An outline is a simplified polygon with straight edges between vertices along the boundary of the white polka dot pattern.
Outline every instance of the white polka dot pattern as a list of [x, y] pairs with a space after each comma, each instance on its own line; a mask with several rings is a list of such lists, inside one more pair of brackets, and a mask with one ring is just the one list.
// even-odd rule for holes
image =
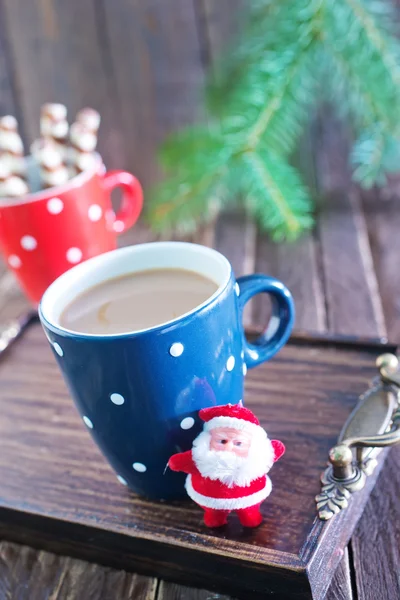
[[246, 376], [247, 372], [247, 367], [246, 363], [243, 363], [242, 370], [244, 376]]
[[85, 424], [89, 429], [93, 429], [93, 424], [91, 420], [86, 416], [83, 416], [82, 419]]
[[24, 250], [31, 251], [35, 250], [37, 246], [37, 241], [33, 236], [29, 235], [26, 235], [21, 238], [21, 245]]
[[171, 356], [176, 357], [177, 357], [181, 356], [184, 350], [184, 347], [182, 343], [178, 342], [172, 344], [169, 351]]
[[112, 393], [110, 396], [110, 398], [113, 404], [117, 405], [121, 405], [124, 404], [125, 400], [123, 396], [121, 394], [117, 393]]
[[60, 345], [56, 342], [54, 342], [53, 345], [54, 349], [59, 356], [62, 357], [64, 354], [63, 350]]
[[124, 230], [125, 226], [123, 222], [119, 220], [116, 220], [113, 225], [113, 228], [115, 232], [120, 233]]
[[72, 264], [76, 264], [80, 262], [82, 258], [82, 252], [79, 248], [75, 247], [71, 247], [73, 248], [69, 248], [66, 254], [67, 261]]
[[21, 259], [17, 255], [13, 254], [8, 257], [8, 263], [12, 268], [17, 269], [21, 267], [22, 263]]
[[94, 204], [89, 207], [88, 212], [88, 216], [90, 221], [95, 222], [99, 221], [101, 218], [103, 213], [102, 209], [99, 205], [95, 204]]
[[186, 417], [181, 421], [180, 426], [182, 429], [187, 430], [192, 428], [195, 422], [194, 418], [190, 417]]
[[226, 363], [226, 367], [227, 371], [232, 371], [235, 365], [235, 360], [234, 356], [230, 356], [227, 361]]
[[134, 462], [132, 466], [134, 470], [135, 470], [138, 472], [143, 473], [147, 471], [147, 467], [142, 463], [138, 462]]
[[235, 287], [234, 285], [236, 294], [238, 297], [240, 294], [240, 288], [238, 283], [235, 283]]
[[62, 212], [64, 205], [63, 201], [59, 198], [54, 198], [50, 199], [47, 203], [47, 209], [50, 214], [56, 215]]
[[122, 476], [118, 475], [117, 474], [117, 478], [120, 483], [126, 486], [128, 485], [127, 482]]

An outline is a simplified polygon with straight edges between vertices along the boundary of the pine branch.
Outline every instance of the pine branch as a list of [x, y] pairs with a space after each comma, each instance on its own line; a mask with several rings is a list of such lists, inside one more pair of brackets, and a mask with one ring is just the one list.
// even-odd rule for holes
[[296, 170], [281, 158], [262, 151], [260, 152], [246, 152], [242, 158], [243, 163], [242, 170], [244, 175], [242, 183], [243, 190], [246, 194], [246, 203], [263, 228], [271, 233], [276, 241], [284, 239], [295, 240], [301, 232], [311, 227], [313, 223], [311, 215], [312, 202], [310, 197], [302, 183]]
[[[359, 137], [352, 150], [351, 161], [355, 167], [354, 179], [366, 187], [370, 187], [375, 183], [382, 185], [386, 182], [385, 172], [393, 168], [394, 147], [400, 143], [395, 138], [400, 136], [400, 130], [397, 110], [400, 100], [400, 68], [395, 56], [400, 56], [400, 43], [377, 27], [376, 21], [386, 22], [389, 13], [383, 3], [375, 0], [374, 2], [355, 0], [326, 0], [325, 21], [321, 37], [326, 51], [326, 71], [331, 73], [330, 81], [331, 95], [343, 116], [348, 113]], [[374, 19], [378, 14], [380, 18]]]
[[[355, 87], [360, 95], [368, 99], [367, 105], [376, 119], [384, 124], [389, 128], [399, 128], [397, 107], [400, 100], [400, 75], [392, 53], [389, 49], [389, 42], [383, 43], [382, 35], [373, 24], [370, 16], [365, 7], [359, 0], [325, 0], [323, 40], [338, 63], [341, 59], [343, 71], [347, 71], [348, 75], [345, 89], [350, 82], [350, 88]], [[394, 48], [400, 48], [398, 42], [387, 35], [390, 45]], [[358, 109], [355, 107], [356, 114], [362, 114], [363, 104]]]
[[383, 166], [385, 147], [385, 137], [383, 131], [374, 129], [374, 131], [365, 131], [355, 143], [352, 150], [351, 161], [355, 169], [353, 175], [354, 179], [360, 183], [366, 188], [370, 188], [377, 182], [380, 186], [386, 182], [386, 178]]
[[224, 162], [227, 158], [228, 151], [219, 124], [205, 124], [187, 127], [183, 130], [179, 131], [168, 138], [161, 147], [159, 153], [160, 162], [166, 171], [176, 171], [181, 169], [192, 171], [196, 163], [199, 170], [205, 167], [204, 163], [208, 164], [208, 157], [211, 153], [215, 161], [215, 155], [224, 155], [217, 162]]
[[367, 6], [373, 7], [374, 5], [382, 7], [382, 3], [378, 2], [364, 4], [358, 0], [346, 0], [348, 4], [351, 8], [355, 17], [359, 20], [360, 24], [371, 44], [379, 54], [382, 62], [385, 66], [394, 86], [400, 86], [400, 67], [398, 63], [398, 57], [395, 56], [390, 46], [394, 46], [394, 39], [390, 45], [390, 38], [387, 31], [383, 36], [383, 30], [378, 29], [371, 13], [367, 10]]
[[318, 79], [323, 92], [330, 88], [332, 99], [344, 115], [349, 116], [358, 137], [352, 152], [355, 179], [367, 186], [384, 182], [386, 172], [400, 167], [400, 126], [398, 115], [400, 100], [400, 43], [390, 32], [393, 19], [384, 0], [252, 0], [249, 23], [243, 43], [224, 61], [215, 81], [208, 84], [207, 97], [211, 124], [188, 128], [172, 137], [164, 146], [161, 157], [169, 179], [154, 192], [151, 200], [149, 218], [157, 230], [174, 227], [194, 228], [199, 220], [206, 220], [211, 207], [233, 201], [238, 192], [244, 197], [248, 206], [263, 228], [271, 232], [275, 239], [294, 238], [311, 226], [311, 199], [296, 170], [291, 167], [287, 158], [294, 149], [313, 105], [319, 99], [316, 84]]
[[253, 0], [248, 10], [247, 23], [241, 43], [232, 44], [225, 56], [218, 59], [213, 66], [211, 75], [208, 79], [206, 89], [206, 102], [209, 113], [217, 117], [224, 114], [227, 100], [232, 92], [237, 88], [239, 83], [252, 67], [256, 65], [260, 57], [264, 55], [268, 45], [273, 47], [274, 44], [270, 38], [270, 33], [265, 25], [268, 21], [273, 24], [282, 17], [282, 9], [288, 3], [284, 0], [278, 3], [274, 0]]
[[351, 161], [355, 169], [353, 174], [353, 178], [366, 188], [371, 188], [374, 184], [383, 185], [387, 182], [387, 173], [395, 172], [399, 170], [400, 160], [400, 147], [399, 140], [377, 126], [370, 130], [364, 131], [354, 145], [351, 155]]
[[[221, 127], [208, 128], [209, 126], [189, 128], [170, 139], [164, 146], [161, 153], [163, 165], [174, 174], [172, 185], [163, 185], [154, 191], [150, 200], [150, 215], [155, 229], [160, 230], [164, 227], [170, 228], [179, 225], [191, 215], [191, 219], [206, 219], [209, 202], [216, 194], [215, 189], [219, 180], [225, 176], [225, 183], [219, 186], [218, 202], [223, 203], [229, 196], [233, 197], [240, 187], [237, 181], [238, 157], [250, 150], [268, 148], [268, 152], [288, 152], [292, 148], [301, 129], [300, 121], [307, 115], [305, 108], [309, 99], [310, 90], [306, 85], [307, 80], [311, 84], [311, 62], [309, 51], [315, 40], [310, 36], [301, 53], [298, 49], [287, 54], [287, 63], [291, 62], [291, 69], [285, 69], [279, 81], [275, 81], [274, 92], [266, 102], [267, 92], [253, 103], [253, 111], [245, 117], [247, 126], [237, 122], [237, 113], [242, 113], [242, 105], [238, 101], [235, 107], [235, 114], [229, 114], [222, 120]], [[302, 231], [291, 221], [290, 212], [283, 212], [279, 228], [281, 238], [285, 227], [290, 238]], [[265, 80], [257, 82], [261, 89], [269, 90], [268, 80], [269, 72], [260, 74]], [[300, 81], [303, 83], [303, 96], [295, 100], [294, 93]], [[242, 99], [244, 105], [251, 100], [247, 97]], [[277, 194], [270, 194], [272, 200]], [[179, 185], [179, 181], [183, 181], [185, 185]]]
[[323, 37], [324, 47], [325, 53], [321, 52], [321, 63], [323, 63], [324, 71], [330, 74], [323, 91], [323, 97], [332, 103], [336, 100], [335, 105], [341, 117], [354, 122], [356, 128], [370, 127], [378, 121], [386, 120], [386, 113], [380, 113], [379, 106], [376, 106], [373, 96], [371, 96], [369, 89], [363, 86], [362, 75], [358, 72], [353, 72], [345, 58], [327, 38]]
[[217, 191], [222, 187], [221, 182], [224, 173], [220, 167], [209, 171], [201, 177], [197, 175], [177, 175], [153, 190], [150, 203], [147, 207], [147, 215], [154, 230], [158, 232], [180, 228], [186, 223], [185, 230], [189, 231], [193, 230], [202, 222], [207, 219], [207, 210], [212, 201], [221, 201], [221, 193]]

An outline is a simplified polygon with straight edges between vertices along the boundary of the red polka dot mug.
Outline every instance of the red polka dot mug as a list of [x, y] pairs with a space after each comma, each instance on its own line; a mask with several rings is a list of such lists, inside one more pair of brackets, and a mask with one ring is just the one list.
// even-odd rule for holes
[[[0, 198], [0, 248], [9, 267], [13, 271], [26, 295], [36, 305], [47, 287], [59, 276], [73, 266], [87, 259], [116, 248], [117, 234], [122, 233], [135, 224], [141, 212], [143, 201], [143, 195], [140, 183], [132, 174], [119, 170], [107, 172], [99, 157], [96, 167], [76, 176], [63, 185], [27, 195], [23, 198], [11, 199]], [[123, 192], [121, 206], [116, 214], [111, 203], [111, 191], [119, 186]]]

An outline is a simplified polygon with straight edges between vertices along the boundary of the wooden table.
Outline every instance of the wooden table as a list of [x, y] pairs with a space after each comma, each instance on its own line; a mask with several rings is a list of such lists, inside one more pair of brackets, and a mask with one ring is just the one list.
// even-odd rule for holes
[[[214, 246], [229, 257], [237, 275], [259, 271], [268, 273], [282, 279], [293, 292], [297, 309], [296, 330], [373, 338], [388, 337], [391, 342], [400, 342], [400, 285], [399, 268], [400, 246], [400, 219], [395, 182], [382, 193], [375, 192], [362, 195], [342, 179], [344, 170], [339, 153], [334, 160], [324, 154], [323, 137], [319, 156], [323, 175], [320, 185], [326, 199], [321, 207], [315, 232], [291, 246], [271, 244], [244, 215], [227, 213], [219, 217], [214, 225], [196, 234], [195, 241]], [[197, 590], [143, 576], [44, 552], [6, 542], [0, 542], [0, 600], [88, 599], [180, 600], [226, 599], [216, 593]], [[400, 597], [400, 502], [400, 448], [393, 448], [363, 516], [340, 565], [327, 596], [328, 600], [394, 600]], [[28, 307], [10, 275], [0, 264], [0, 323], [19, 314]], [[259, 325], [265, 321], [268, 307], [258, 300], [248, 309], [246, 317], [248, 324]], [[124, 237], [123, 243], [139, 243], [153, 238], [147, 229], [141, 224]], [[330, 147], [335, 139], [335, 133], [330, 131]]]

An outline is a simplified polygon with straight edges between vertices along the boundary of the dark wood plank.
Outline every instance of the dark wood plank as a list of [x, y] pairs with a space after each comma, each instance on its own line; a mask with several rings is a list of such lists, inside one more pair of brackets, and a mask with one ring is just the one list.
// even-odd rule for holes
[[203, 69], [194, 9], [192, 0], [175, 0], [167, 3], [162, 0], [149, 0], [145, 2], [129, 0], [105, 0], [104, 5], [110, 56], [114, 67], [115, 84], [118, 91], [119, 105], [126, 143], [127, 165], [136, 172], [145, 185], [152, 183], [160, 174], [155, 155], [158, 145], [168, 132], [192, 121], [197, 115], [198, 98], [203, 79]]
[[19, 288], [16, 280], [11, 272], [7, 271], [3, 262], [0, 262], [0, 327], [9, 320], [13, 319], [33, 308], [28, 301], [22, 294]]
[[400, 254], [400, 242], [398, 233], [400, 226], [400, 177], [393, 177], [387, 187], [383, 190], [373, 190], [363, 193], [363, 205], [367, 220], [375, 269], [376, 271], [388, 335], [391, 340], [400, 340], [400, 302], [399, 297], [400, 289], [398, 273], [398, 258]]
[[[242, 28], [241, 14], [244, 9], [244, 0], [201, 0], [197, 5], [198, 25], [203, 48], [207, 47], [204, 53], [209, 75], [217, 77], [217, 73], [214, 69], [214, 65], [221, 59], [238, 37]], [[255, 265], [256, 235], [256, 228], [251, 219], [247, 217], [243, 210], [232, 209], [223, 212], [216, 221], [214, 235], [212, 239], [214, 247], [226, 256], [231, 262], [236, 276], [253, 273]], [[244, 321], [245, 325], [253, 324], [251, 305], [245, 308]]]
[[361, 208], [359, 193], [351, 184], [347, 164], [349, 148], [340, 125], [328, 117], [321, 121], [319, 135], [316, 141], [316, 159], [318, 168], [321, 199], [318, 226], [321, 254], [324, 276], [329, 330], [336, 334], [350, 334], [376, 337], [385, 336], [385, 327], [383, 314], [367, 231], [365, 217]]
[[68, 557], [59, 556], [27, 547], [5, 542], [0, 542], [0, 600], [44, 600], [49, 598], [60, 600], [155, 600], [156, 594], [157, 580], [143, 576], [115, 570]]
[[[208, 591], [191, 588], [177, 584], [161, 581], [158, 592], [157, 600], [235, 600], [231, 597], [228, 597]], [[335, 574], [330, 587], [327, 593], [325, 600], [353, 600], [353, 596], [351, 588], [348, 554], [348, 550], [345, 548], [343, 558]]]
[[[236, 277], [248, 274], [254, 273], [255, 269], [256, 233], [256, 228], [254, 222], [241, 211], [224, 212], [218, 219], [215, 228], [214, 247], [228, 258], [232, 265]], [[252, 306], [253, 302], [252, 300], [244, 310], [243, 321], [246, 326], [254, 325], [252, 313]]]
[[[10, 50], [15, 62], [15, 75], [18, 98], [22, 108], [27, 140], [30, 144], [38, 134], [40, 107], [43, 102], [56, 101], [66, 104], [72, 118], [80, 108], [88, 105], [100, 110], [103, 118], [99, 143], [99, 148], [109, 168], [123, 167], [126, 162], [122, 142], [124, 129], [119, 119], [117, 99], [110, 66], [107, 61], [107, 42], [101, 17], [101, 4], [91, 0], [86, 1], [74, 0], [67, 2], [60, 0], [33, 0], [27, 4], [24, 0], [4, 0], [4, 26], [7, 32]], [[129, 100], [131, 106], [134, 101], [132, 96]]]
[[[314, 495], [319, 491], [319, 477], [328, 453], [346, 417], [373, 374], [376, 351], [340, 350], [324, 345], [318, 347], [289, 345], [279, 354], [272, 369], [266, 365], [250, 372], [247, 378], [247, 405], [254, 409], [271, 434], [285, 441], [287, 448], [286, 458], [273, 469], [274, 492], [263, 508], [265, 520], [259, 529], [245, 533], [234, 518], [223, 533], [206, 531], [201, 521], [201, 511], [193, 504], [173, 503], [167, 507], [139, 499], [120, 484], [91, 441], [68, 397], [41, 329], [33, 326], [10, 351], [0, 365], [3, 413], [0, 422], [0, 535], [121, 568], [135, 569], [203, 587], [205, 574], [212, 570], [209, 586], [238, 595], [250, 581], [255, 595], [262, 589], [277, 590], [282, 583], [277, 566], [285, 573], [285, 598], [295, 591], [299, 597], [307, 597], [307, 582], [303, 565], [308, 563], [315, 586], [319, 565], [325, 562], [324, 579], [319, 585], [317, 593], [322, 594], [341, 557], [333, 549], [343, 548], [362, 509], [364, 496], [333, 523], [323, 524], [315, 521]], [[320, 537], [327, 542], [324, 548], [315, 543]]]
[[9, 51], [8, 40], [6, 34], [6, 28], [4, 18], [4, 8], [2, 2], [0, 2], [0, 116], [11, 114], [20, 117], [20, 108], [17, 101], [14, 84], [14, 66], [12, 58]]
[[326, 600], [352, 600], [354, 599], [351, 579], [349, 553], [347, 547], [344, 551], [342, 559], [332, 580], [332, 582], [329, 588], [326, 596]]
[[[296, 308], [296, 315], [295, 328], [308, 331], [323, 332], [327, 330], [325, 301], [323, 291], [323, 285], [318, 263], [318, 249], [312, 234], [306, 235], [297, 242], [292, 244], [273, 244], [265, 234], [258, 234], [256, 256], [255, 271], [266, 273], [283, 281], [292, 292]], [[254, 305], [253, 317], [254, 323], [260, 326], [265, 325], [269, 312], [267, 303], [261, 297]]]
[[204, 37], [208, 40], [210, 67], [213, 60], [217, 61], [224, 56], [224, 53], [229, 52], [230, 47], [238, 42], [244, 22], [245, 10], [246, 4], [244, 0], [201, 0], [197, 3], [201, 8], [201, 14], [204, 20], [205, 26]]
[[237, 277], [247, 274], [254, 273], [255, 261], [256, 229], [254, 223], [241, 211], [224, 212], [219, 218], [216, 224], [215, 239], [214, 247], [228, 258]]
[[[398, 576], [400, 565], [399, 549], [400, 545], [400, 509], [398, 504], [400, 480], [398, 476], [400, 461], [400, 448], [392, 448], [387, 464], [378, 481], [377, 491], [373, 494], [367, 505], [366, 509], [352, 540], [352, 549], [359, 600], [368, 600], [374, 598], [396, 598], [400, 596], [400, 582]], [[400, 181], [398, 177], [393, 177], [386, 189], [363, 192], [364, 208], [367, 220], [373, 257], [385, 316], [388, 337], [393, 340], [400, 340], [400, 306], [398, 300], [400, 290], [398, 274], [398, 254], [400, 250], [398, 238]]]
[[158, 589], [157, 600], [235, 600], [232, 598], [225, 596], [208, 591], [191, 588], [172, 583], [161, 581]]
[[361, 521], [352, 539], [352, 545], [358, 595], [358, 600], [396, 599], [400, 597], [400, 521], [399, 516], [400, 480], [397, 475], [400, 471], [400, 448], [396, 447], [391, 450], [386, 464], [377, 482], [376, 488], [367, 504]]

